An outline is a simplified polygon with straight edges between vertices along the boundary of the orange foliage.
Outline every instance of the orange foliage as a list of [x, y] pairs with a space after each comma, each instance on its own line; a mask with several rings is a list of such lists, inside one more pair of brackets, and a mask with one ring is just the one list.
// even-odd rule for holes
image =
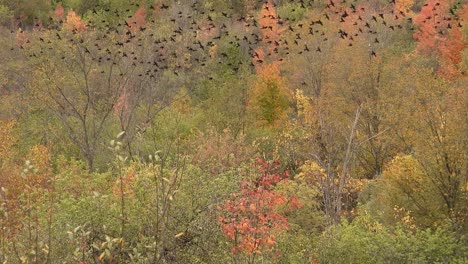
[[281, 32], [284, 31], [280, 27], [278, 23], [278, 18], [275, 7], [272, 0], [267, 1], [269, 2], [264, 3], [260, 12], [260, 16], [258, 21], [259, 27], [262, 33], [263, 39], [262, 38], [263, 43], [267, 43], [268, 44], [275, 41], [279, 41]]
[[[49, 149], [45, 146], [41, 145], [37, 145], [32, 147], [24, 162], [23, 166], [18, 165], [16, 160], [12, 160], [7, 163], [0, 164], [0, 183], [2, 195], [3, 208], [8, 213], [8, 217], [0, 220], [8, 237], [15, 237], [23, 227], [21, 221], [27, 215], [23, 210], [30, 210], [32, 203], [42, 203], [39, 197], [43, 197], [43, 192], [49, 192], [53, 188], [52, 181], [51, 155]], [[12, 142], [16, 142], [12, 136], [5, 137]], [[12, 149], [7, 152], [12, 155]], [[30, 197], [26, 200], [24, 198], [24, 196]]]
[[139, 30], [145, 26], [146, 24], [146, 9], [142, 7], [141, 7], [137, 9], [132, 17], [127, 22], [130, 27], [131, 32], [132, 31], [136, 31]]
[[457, 26], [456, 28], [452, 28], [449, 32], [449, 38], [438, 47], [439, 50], [443, 57], [441, 72], [444, 76], [451, 77], [455, 76], [457, 73], [457, 69], [456, 65], [462, 61], [462, 54], [467, 44], [463, 41], [463, 37], [460, 30]]
[[[449, 13], [450, 5], [453, 1], [448, 1], [428, 0], [421, 10], [421, 12], [414, 17], [414, 23], [418, 26], [418, 30], [414, 33], [414, 37], [418, 42], [418, 50], [425, 53], [431, 54], [439, 59], [440, 66], [439, 73], [448, 78], [456, 76], [458, 71], [457, 66], [462, 60], [462, 53], [467, 44], [464, 40], [460, 29], [456, 21], [455, 16]], [[459, 11], [460, 18], [466, 17], [467, 10], [466, 4]]]
[[458, 15], [461, 21], [465, 23], [468, 21], [468, 4], [465, 4], [459, 9], [458, 14]]
[[283, 79], [284, 78], [280, 77], [280, 73], [279, 64], [275, 63], [273, 63], [265, 65], [265, 67], [258, 68], [257, 74], [263, 78], [265, 78], [276, 81], [282, 84], [283, 84]]
[[448, 12], [450, 7], [449, 1], [428, 0], [424, 6], [422, 7], [421, 12], [414, 17], [414, 22], [418, 29], [414, 34], [414, 38], [418, 41], [418, 49], [430, 52], [432, 49], [437, 47], [439, 43], [446, 40], [445, 34], [447, 33], [448, 24], [450, 23], [445, 17], [449, 16]]
[[224, 234], [235, 243], [231, 250], [234, 253], [242, 252], [249, 255], [254, 254], [261, 254], [264, 252], [269, 252], [276, 244], [277, 236], [281, 230], [285, 230], [289, 228], [288, 222], [286, 216], [278, 212], [278, 207], [289, 205], [288, 209], [295, 209], [300, 207], [300, 204], [296, 203], [294, 197], [286, 197], [276, 192], [273, 187], [282, 181], [286, 181], [289, 173], [279, 173], [279, 162], [275, 161], [271, 163], [258, 158], [257, 163], [259, 167], [259, 175], [255, 178], [249, 181], [244, 181], [241, 185], [241, 192], [231, 194], [231, 198], [218, 208], [221, 213], [218, 224], [222, 227]]
[[80, 16], [79, 16], [73, 11], [69, 11], [66, 18], [65, 27], [67, 30], [72, 31], [82, 32], [86, 30], [86, 23], [81, 20]]
[[[281, 35], [284, 29], [280, 26], [278, 17], [276, 13], [275, 5], [274, 5], [272, 0], [268, 0], [270, 1], [264, 3], [260, 12], [258, 22], [258, 26], [261, 32], [262, 37], [261, 40], [265, 47], [260, 47], [255, 50], [256, 54], [253, 59], [254, 63], [259, 62], [266, 62], [266, 58], [270, 62], [279, 64], [278, 58], [275, 51], [279, 48]], [[256, 65], [256, 68], [261, 67], [261, 63]]]

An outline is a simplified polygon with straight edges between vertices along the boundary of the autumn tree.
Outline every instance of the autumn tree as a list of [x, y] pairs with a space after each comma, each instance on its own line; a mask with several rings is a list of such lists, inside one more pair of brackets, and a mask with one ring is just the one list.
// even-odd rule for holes
[[466, 90], [461, 82], [455, 81], [448, 81], [440, 77], [430, 69], [421, 69], [418, 59], [408, 65], [409, 77], [391, 81], [395, 98], [401, 98], [403, 93], [407, 100], [389, 100], [387, 104], [388, 109], [392, 109], [394, 116], [392, 121], [396, 126], [393, 132], [403, 143], [402, 149], [406, 149], [419, 164], [413, 165], [421, 169], [424, 177], [428, 179], [430, 190], [433, 190], [431, 198], [435, 200], [434, 204], [440, 204], [439, 212], [443, 212], [445, 218], [452, 222], [455, 229], [464, 227], [464, 209], [459, 205], [465, 203], [466, 197], [462, 187], [466, 184], [465, 172], [467, 167], [462, 157], [466, 151], [466, 141], [462, 135], [466, 133], [467, 120], [459, 114], [466, 112], [464, 108], [467, 98]]
[[[183, 71], [190, 67], [189, 61], [170, 53], [168, 46], [180, 49], [175, 43], [168, 43], [164, 32], [158, 35], [155, 28], [145, 31], [144, 24], [144, 9], [140, 9], [127, 22], [128, 26], [123, 25], [117, 30], [105, 35], [95, 29], [88, 28], [85, 22], [73, 11], [69, 11], [62, 30], [43, 32], [37, 32], [34, 36], [34, 45], [28, 46], [28, 52], [37, 61], [35, 75], [41, 81], [31, 84], [38, 98], [48, 102], [45, 107], [57, 117], [67, 131], [66, 134], [87, 161], [90, 170], [94, 169], [97, 154], [104, 150], [102, 140], [105, 135], [104, 131], [117, 119], [118, 131], [126, 131], [124, 145], [133, 159], [132, 142], [137, 132], [146, 130], [157, 113], [167, 105], [174, 93], [181, 87], [177, 85], [179, 71]], [[177, 39], [182, 42], [187, 36]]]
[[9, 164], [10, 175], [6, 175], [2, 172], [6, 167], [1, 167], [0, 176], [2, 179], [0, 183], [2, 187], [0, 193], [1, 209], [0, 222], [2, 226], [2, 230], [0, 234], [0, 244], [3, 252], [0, 256], [3, 260], [7, 260], [9, 255], [22, 262], [29, 262], [36, 263], [49, 261], [53, 249], [52, 240], [53, 238], [52, 227], [54, 219], [55, 191], [55, 180], [51, 170], [51, 163], [50, 150], [46, 147], [41, 145], [37, 145], [32, 147], [26, 157], [22, 158], [23, 166], [16, 166], [13, 164]]
[[390, 160], [398, 149], [399, 145], [389, 132], [391, 128], [384, 105], [386, 93], [389, 89], [386, 84], [386, 70], [383, 61], [386, 57], [385, 46], [391, 46], [400, 41], [412, 40], [401, 35], [402, 19], [394, 15], [391, 10], [363, 4], [350, 7], [345, 4], [335, 3], [326, 7], [332, 12], [323, 14], [312, 12], [310, 17], [289, 28], [287, 41], [290, 43], [286, 60], [294, 63], [283, 63], [289, 74], [287, 82], [297, 89], [295, 110], [278, 141], [277, 154], [289, 161], [288, 165], [295, 171], [311, 162], [323, 170], [323, 177], [318, 177], [317, 181], [322, 194], [321, 200], [323, 208], [331, 223], [338, 223], [343, 215], [352, 218], [353, 209], [357, 204], [357, 199], [364, 182], [363, 178], [372, 179], [382, 173], [384, 164]]
[[[465, 114], [460, 115], [457, 113], [466, 113], [465, 107], [467, 100], [467, 95], [466, 90], [460, 86], [452, 86], [441, 80], [434, 80], [429, 87], [420, 86], [415, 97], [419, 111], [415, 113], [414, 117], [420, 121], [415, 121], [413, 129], [419, 130], [422, 134], [412, 138], [415, 155], [437, 192], [438, 197], [444, 202], [444, 213], [453, 223], [455, 228], [467, 228], [462, 225], [465, 221], [464, 210], [462, 204], [466, 203], [466, 194], [463, 189], [466, 184], [466, 165], [463, 157], [466, 153], [466, 142], [463, 135], [467, 132]], [[437, 92], [440, 96], [435, 96], [433, 92]]]
[[459, 0], [284, 1], [280, 0], [179, 1], [149, 0], [0, 0], [0, 58], [0, 259], [0, 263], [322, 263], [418, 263], [423, 262], [462, 263], [466, 259], [467, 203], [467, 109], [466, 75], [468, 63], [466, 48], [468, 4]]
[[428, 0], [422, 8], [420, 13], [414, 16], [414, 23], [418, 28], [413, 37], [418, 41], [418, 50], [424, 53], [433, 55], [439, 63], [439, 72], [445, 77], [450, 78], [458, 74], [458, 65], [462, 59], [462, 53], [466, 46], [466, 41], [462, 38], [460, 17], [464, 16], [465, 9], [461, 6], [460, 8], [452, 7], [455, 1], [438, 1]]
[[273, 64], [263, 67], [260, 71], [258, 80], [254, 84], [250, 93], [248, 103], [248, 107], [255, 118], [260, 125], [264, 125], [272, 127], [278, 126], [286, 117], [289, 107], [289, 101], [290, 95], [285, 84], [284, 80], [281, 76], [277, 65]]
[[436, 191], [424, 171], [421, 165], [414, 157], [408, 155], [406, 156], [397, 156], [389, 163], [382, 176], [377, 181], [372, 183], [368, 189], [374, 191], [372, 199], [365, 205], [374, 215], [386, 224], [394, 224], [406, 221], [410, 216], [415, 225], [422, 227], [430, 227], [437, 223], [441, 223], [444, 218], [439, 209], [443, 206], [441, 200], [435, 199]]
[[287, 180], [288, 173], [278, 173], [279, 163], [277, 160], [272, 163], [259, 159], [257, 163], [259, 167], [259, 173], [252, 178], [247, 180], [242, 183], [240, 193], [233, 193], [230, 199], [218, 208], [222, 215], [219, 218], [219, 224], [227, 237], [234, 242], [231, 250], [234, 254], [245, 253], [248, 257], [248, 263], [254, 263], [256, 255], [264, 254], [272, 250], [277, 242], [278, 236], [282, 230], [288, 229], [288, 223], [287, 218], [278, 211], [279, 207], [288, 207], [292, 209], [300, 206], [295, 197], [286, 197], [274, 190], [274, 188], [279, 182]]
[[280, 72], [281, 59], [278, 55], [279, 43], [281, 35], [282, 29], [279, 25], [279, 18], [276, 13], [275, 6], [272, 1], [264, 2], [259, 15], [259, 26], [261, 33], [261, 45], [252, 52], [252, 62], [259, 77], [254, 84], [250, 92], [248, 102], [248, 108], [260, 125], [264, 125], [272, 127], [278, 126], [286, 116], [289, 106], [289, 99], [290, 95], [288, 89]]

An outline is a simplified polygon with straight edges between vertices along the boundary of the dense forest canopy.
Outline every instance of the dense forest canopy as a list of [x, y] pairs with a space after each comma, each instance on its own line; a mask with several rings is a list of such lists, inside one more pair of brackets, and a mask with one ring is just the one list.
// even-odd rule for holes
[[0, 0], [0, 263], [420, 263], [468, 263], [468, 181], [468, 2], [459, 0], [45, 0]]

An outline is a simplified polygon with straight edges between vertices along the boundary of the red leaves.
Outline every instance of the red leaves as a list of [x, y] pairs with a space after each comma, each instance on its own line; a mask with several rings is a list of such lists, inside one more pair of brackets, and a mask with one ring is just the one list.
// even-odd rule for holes
[[451, 22], [444, 18], [448, 16], [449, 5], [448, 1], [428, 0], [424, 6], [422, 7], [421, 12], [414, 17], [414, 23], [418, 26], [418, 30], [414, 33], [414, 37], [418, 42], [418, 49], [429, 52], [433, 48], [437, 47], [440, 42], [444, 42], [446, 40], [446, 36], [448, 25]]
[[141, 7], [137, 9], [132, 17], [127, 22], [130, 27], [130, 28], [132, 31], [136, 31], [142, 29], [146, 24], [146, 9]]
[[462, 60], [461, 52], [462, 52], [464, 48], [464, 44], [461, 31], [457, 28], [456, 28], [449, 30], [449, 39], [442, 44], [439, 48], [439, 49], [444, 56], [445, 57], [449, 59], [453, 64], [457, 64], [461, 62]]
[[[421, 12], [414, 17], [414, 23], [418, 26], [418, 30], [413, 35], [418, 42], [418, 50], [436, 56], [439, 60], [440, 66], [439, 73], [446, 77], [452, 77], [457, 74], [457, 66], [462, 60], [462, 53], [466, 45], [463, 39], [456, 17], [449, 13], [450, 5], [454, 1], [448, 1], [428, 0], [421, 10]], [[460, 17], [463, 17], [466, 9], [466, 4], [458, 12]]]
[[241, 192], [237, 193], [231, 194], [231, 199], [225, 202], [219, 209], [221, 212], [219, 219], [219, 223], [225, 235], [235, 243], [231, 249], [233, 253], [243, 252], [249, 254], [260, 254], [264, 251], [270, 251], [276, 244], [276, 237], [280, 231], [288, 229], [288, 225], [287, 218], [278, 211], [279, 207], [284, 206], [290, 203], [293, 208], [298, 208], [297, 198], [288, 198], [279, 193], [274, 190], [275, 185], [282, 181], [287, 180], [287, 173], [278, 173], [279, 167], [279, 162], [275, 161], [271, 163], [258, 158], [257, 160], [259, 175], [250, 181], [244, 181], [241, 185]]
[[54, 12], [54, 15], [57, 17], [55, 18], [62, 19], [64, 14], [64, 9], [61, 4], [60, 2], [59, 5], [58, 3]]

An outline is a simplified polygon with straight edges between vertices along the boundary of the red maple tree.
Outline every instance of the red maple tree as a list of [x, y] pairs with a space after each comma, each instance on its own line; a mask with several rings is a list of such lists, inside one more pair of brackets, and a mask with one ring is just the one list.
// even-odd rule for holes
[[287, 217], [278, 211], [280, 207], [290, 210], [301, 207], [296, 197], [286, 197], [273, 189], [277, 184], [288, 179], [288, 172], [279, 172], [280, 165], [278, 161], [269, 162], [262, 159], [257, 159], [258, 173], [255, 178], [242, 183], [240, 193], [235, 193], [231, 194], [231, 198], [218, 208], [221, 214], [218, 222], [221, 227], [224, 234], [234, 243], [231, 249], [232, 253], [260, 254], [271, 251], [276, 244], [277, 236], [281, 231], [289, 228]]
[[[457, 73], [457, 66], [462, 60], [462, 53], [466, 46], [466, 42], [463, 41], [463, 37], [455, 14], [450, 12], [450, 5], [454, 2], [450, 0], [446, 1], [428, 0], [422, 8], [420, 13], [414, 17], [414, 23], [419, 29], [414, 33], [414, 37], [418, 42], [418, 50], [425, 53], [430, 54], [438, 58], [440, 66], [439, 73], [446, 77], [454, 77]], [[458, 16], [463, 17], [467, 5], [465, 4], [458, 12]]]

